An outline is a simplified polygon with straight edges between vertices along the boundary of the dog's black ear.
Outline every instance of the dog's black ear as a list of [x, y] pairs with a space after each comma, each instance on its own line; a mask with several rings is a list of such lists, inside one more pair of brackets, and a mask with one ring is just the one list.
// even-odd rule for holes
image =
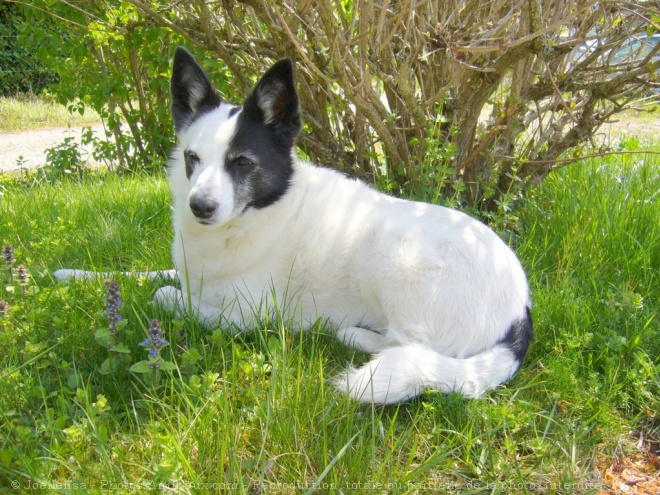
[[183, 130], [201, 114], [217, 108], [223, 101], [204, 70], [192, 54], [184, 48], [180, 46], [175, 50], [170, 88], [172, 99], [171, 109], [176, 131], [179, 132]]
[[292, 61], [288, 59], [282, 59], [274, 64], [262, 77], [244, 104], [244, 112], [255, 112], [261, 115], [262, 122], [272, 128], [280, 139], [288, 143], [293, 141], [300, 131], [301, 125], [298, 98], [295, 87]]

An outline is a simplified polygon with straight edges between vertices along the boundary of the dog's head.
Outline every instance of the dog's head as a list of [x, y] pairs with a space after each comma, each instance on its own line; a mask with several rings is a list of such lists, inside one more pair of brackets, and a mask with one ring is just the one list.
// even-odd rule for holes
[[204, 225], [222, 225], [251, 208], [259, 209], [271, 205], [284, 195], [292, 181], [295, 139], [302, 127], [294, 82], [292, 62], [288, 59], [278, 61], [264, 74], [241, 107], [224, 102], [199, 63], [186, 49], [179, 47], [175, 53], [171, 80], [172, 112], [179, 143], [174, 153], [171, 175], [176, 193], [187, 191], [187, 215]]

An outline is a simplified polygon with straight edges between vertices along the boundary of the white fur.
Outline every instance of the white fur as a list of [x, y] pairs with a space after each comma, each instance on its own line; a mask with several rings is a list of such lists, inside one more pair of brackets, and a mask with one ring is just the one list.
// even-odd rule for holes
[[[443, 207], [391, 198], [332, 170], [295, 160], [293, 183], [287, 193], [271, 207], [242, 210], [246, 200], [237, 201], [232, 180], [223, 169], [223, 157], [234, 129], [235, 118], [227, 119], [228, 106], [223, 104], [216, 110], [202, 116], [179, 136], [180, 144], [173, 157], [171, 175], [174, 198], [174, 260], [182, 281], [183, 294], [168, 286], [158, 291], [155, 299], [171, 307], [191, 300], [200, 319], [223, 320], [242, 328], [250, 325], [252, 313], [258, 308], [277, 306], [295, 326], [303, 329], [321, 316], [338, 329], [338, 337], [349, 345], [376, 354], [372, 362], [337, 379], [337, 386], [359, 400], [386, 403], [401, 401], [421, 393], [425, 387], [446, 391], [455, 390], [473, 398], [513, 376], [519, 364], [511, 351], [499, 343], [515, 320], [524, 318], [530, 300], [525, 274], [516, 256], [492, 230], [467, 215]], [[202, 190], [216, 199], [221, 206], [211, 225], [201, 225], [188, 208], [190, 196]], [[183, 171], [184, 148], [194, 149], [202, 161], [188, 184]]]
[[60, 269], [53, 272], [53, 277], [60, 282], [64, 282], [70, 279], [86, 279], [88, 280], [102, 278], [111, 278], [120, 275], [135, 278], [144, 278], [151, 281], [159, 279], [165, 280], [177, 278], [176, 270], [165, 270], [142, 272], [99, 272], [74, 269]]
[[234, 188], [223, 166], [226, 151], [234, 129], [236, 117], [231, 118], [227, 117], [232, 106], [223, 105], [206, 116], [193, 123], [180, 138], [179, 148], [176, 152], [180, 162], [180, 166], [184, 167], [181, 150], [187, 148], [195, 151], [201, 161], [188, 182], [182, 168], [177, 169], [177, 174], [172, 176], [172, 183], [175, 207], [175, 223], [180, 224], [183, 219], [178, 217], [182, 215], [192, 219], [193, 215], [189, 207], [189, 199], [195, 195], [200, 195], [210, 198], [215, 198], [220, 204], [220, 208], [209, 221], [215, 223], [224, 223], [239, 213], [244, 208], [245, 203], [237, 202]]
[[282, 84], [274, 84], [266, 91], [262, 89], [259, 95], [259, 103], [260, 107], [264, 113], [264, 123], [269, 124], [274, 120], [273, 106], [277, 98], [279, 92], [283, 90]]

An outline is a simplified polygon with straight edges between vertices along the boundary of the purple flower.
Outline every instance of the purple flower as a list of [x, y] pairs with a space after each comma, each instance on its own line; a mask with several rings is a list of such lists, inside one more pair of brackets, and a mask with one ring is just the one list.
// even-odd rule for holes
[[139, 345], [146, 348], [151, 358], [158, 358], [160, 354], [160, 350], [170, 343], [163, 337], [164, 333], [157, 319], [153, 319], [150, 327], [148, 331], [150, 335], [142, 341]]
[[13, 249], [11, 245], [7, 245], [4, 249], [4, 256], [5, 262], [8, 268], [9, 279], [13, 281], [13, 270], [12, 266], [14, 262], [14, 256]]
[[7, 308], [7, 302], [4, 300], [0, 300], [0, 316], [2, 317], [6, 316]]
[[23, 264], [19, 264], [17, 268], [19, 284], [21, 286], [22, 290], [22, 294], [25, 296], [27, 292], [28, 280], [28, 274], [26, 269]]
[[17, 267], [18, 273], [18, 277], [20, 286], [21, 285], [27, 285], [28, 281], [28, 276], [27, 271], [22, 263]]
[[14, 257], [13, 248], [11, 245], [7, 245], [4, 249], [4, 255], [5, 263], [10, 266], [14, 263]]
[[119, 323], [122, 319], [120, 312], [123, 302], [121, 299], [119, 287], [118, 283], [113, 280], [106, 281], [107, 289], [107, 299], [105, 312], [109, 323], [109, 331], [113, 334], [117, 332]]

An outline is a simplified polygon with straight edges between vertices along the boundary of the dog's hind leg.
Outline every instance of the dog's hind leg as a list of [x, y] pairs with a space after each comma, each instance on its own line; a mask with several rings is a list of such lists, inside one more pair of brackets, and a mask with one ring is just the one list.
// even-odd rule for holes
[[348, 327], [340, 329], [336, 332], [337, 338], [343, 343], [358, 350], [370, 353], [376, 353], [382, 350], [386, 347], [385, 338], [383, 334], [368, 329], [357, 327]]
[[100, 272], [72, 269], [59, 269], [54, 272], [53, 276], [57, 281], [62, 282], [72, 279], [84, 279], [89, 280], [94, 279], [111, 278], [119, 275], [131, 278], [145, 278], [150, 281], [158, 279], [169, 280], [176, 280], [177, 276], [176, 270], [164, 270], [144, 272]]

